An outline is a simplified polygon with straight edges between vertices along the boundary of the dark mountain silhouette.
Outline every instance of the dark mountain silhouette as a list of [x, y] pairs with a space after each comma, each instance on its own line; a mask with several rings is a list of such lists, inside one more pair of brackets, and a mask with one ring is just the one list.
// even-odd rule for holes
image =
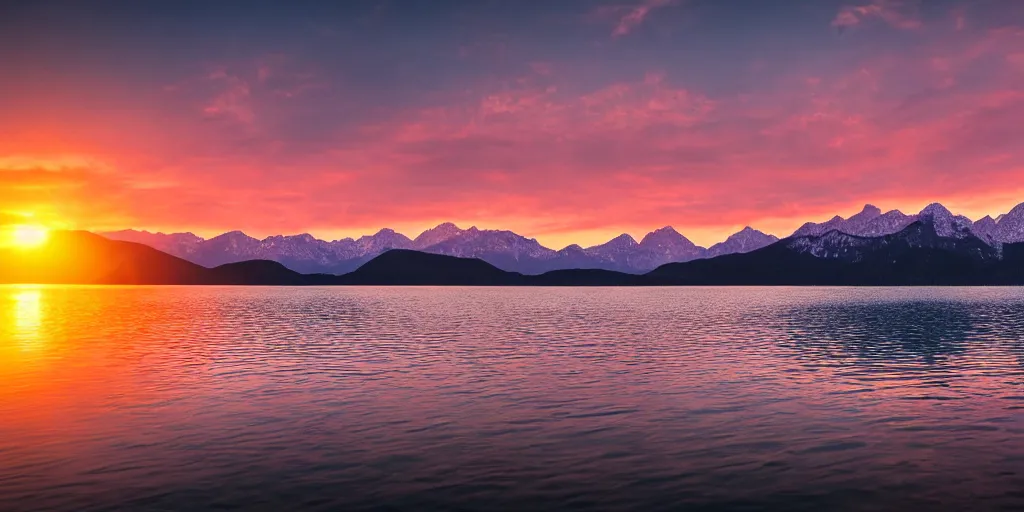
[[60, 231], [51, 233], [48, 241], [43, 249], [25, 249], [11, 248], [0, 252], [0, 281], [10, 283], [138, 284], [197, 284], [205, 282], [208, 269], [137, 243], [113, 241], [90, 233], [77, 231]]
[[1024, 242], [1019, 243], [1007, 243], [1002, 245], [1002, 258], [993, 271], [993, 278], [996, 283], [1009, 284], [1020, 284], [1024, 285]]
[[176, 284], [275, 285], [330, 284], [337, 276], [306, 276], [290, 270], [279, 263], [267, 261], [250, 261], [230, 264], [211, 269], [203, 267], [138, 243], [111, 240], [91, 233], [79, 231], [54, 231], [44, 247], [36, 249], [6, 249], [0, 252], [0, 283], [121, 284]]
[[743, 254], [733, 254], [711, 259], [664, 265], [647, 275], [654, 281], [666, 284], [820, 285], [957, 285], [980, 284], [1019, 284], [1011, 268], [1012, 263], [1000, 258], [998, 250], [969, 234], [955, 238], [938, 236], [933, 223], [927, 219], [916, 221], [898, 233], [873, 238], [848, 235], [834, 230], [819, 236], [790, 237], [765, 248]]
[[422, 285], [445, 286], [451, 285], [520, 286], [618, 286], [647, 284], [647, 277], [631, 274], [598, 269], [571, 269], [551, 271], [538, 275], [527, 275], [504, 271], [480, 259], [456, 257], [408, 250], [391, 250], [375, 258], [355, 271], [338, 279], [341, 284], [382, 285]]
[[530, 286], [640, 286], [654, 284], [646, 276], [600, 269], [564, 269], [551, 271], [538, 275], [525, 276], [522, 284]]
[[368, 262], [355, 271], [339, 278], [339, 284], [390, 285], [491, 285], [498, 286], [522, 284], [522, 275], [501, 270], [494, 266], [481, 260], [472, 258], [464, 258], [407, 250], [395, 249], [386, 252]]
[[269, 285], [300, 285], [333, 284], [338, 280], [338, 276], [322, 274], [301, 274], [289, 269], [282, 264], [274, 261], [264, 260], [253, 260], [242, 262], [225, 264], [208, 270], [208, 280], [213, 284]]

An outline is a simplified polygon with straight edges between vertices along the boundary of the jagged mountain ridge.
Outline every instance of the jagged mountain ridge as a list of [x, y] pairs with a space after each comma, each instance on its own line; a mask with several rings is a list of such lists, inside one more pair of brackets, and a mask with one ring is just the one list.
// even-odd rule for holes
[[878, 208], [869, 204], [860, 212], [846, 219], [838, 215], [822, 223], [807, 222], [794, 232], [790, 237], [819, 236], [833, 230], [846, 234], [867, 237], [877, 237], [897, 233], [913, 223], [926, 217], [934, 218], [936, 230], [942, 236], [965, 236], [970, 233], [993, 246], [1006, 243], [1024, 242], [1024, 202], [1017, 206], [1009, 212], [994, 219], [990, 216], [974, 221], [962, 215], [955, 215], [944, 206], [938, 203], [931, 203], [917, 214], [907, 215], [896, 209], [884, 213]]
[[723, 255], [738, 253], [745, 253], [762, 248], [778, 241], [778, 237], [758, 231], [748, 226], [742, 230], [730, 236], [724, 241], [710, 247], [707, 252], [707, 256], [712, 258]]
[[830, 231], [835, 230], [848, 234], [860, 236], [882, 236], [898, 232], [916, 220], [917, 216], [904, 214], [898, 210], [894, 210], [884, 213], [874, 205], [866, 204], [862, 211], [846, 219], [838, 215], [827, 221], [819, 224], [811, 222], [806, 223], [794, 232], [791, 236], [798, 237], [811, 235], [820, 236]]
[[[666, 265], [642, 275], [590, 269], [558, 270], [533, 276], [504, 271], [482, 260], [406, 250], [388, 250], [355, 271], [342, 276], [297, 273], [274, 261], [256, 260], [206, 268], [140, 244], [112, 240], [85, 232], [54, 232], [45, 251], [0, 248], [0, 283], [231, 285], [349, 285], [572, 286], [757, 285], [1024, 285], [1024, 243], [1004, 244], [1002, 254], [972, 234], [950, 237], [939, 235], [934, 218], [928, 216], [897, 233], [880, 237], [859, 237], [834, 230], [819, 236], [792, 237], [753, 251]], [[573, 246], [569, 252], [583, 249]]]
[[999, 216], [994, 232], [995, 239], [1004, 244], [1024, 242], [1024, 202], [1015, 207], [1009, 212]]
[[922, 215], [922, 219], [916, 221], [897, 233], [876, 237], [864, 237], [833, 230], [821, 235], [810, 235], [786, 238], [780, 245], [797, 254], [808, 254], [818, 259], [842, 261], [848, 263], [862, 263], [883, 254], [890, 254], [915, 249], [937, 250], [962, 256], [978, 263], [987, 263], [999, 260], [1001, 251], [969, 232], [958, 232], [952, 237], [946, 230], [948, 226], [943, 225], [941, 220], [929, 215]]
[[146, 244], [173, 255], [209, 267], [253, 259], [263, 259], [277, 261], [296, 271], [341, 274], [351, 271], [378, 255], [392, 249], [411, 249], [436, 254], [466, 258], [479, 258], [507, 271], [535, 274], [562, 269], [600, 269], [634, 273], [645, 272], [665, 263], [705, 257], [707, 250], [694, 244], [669, 226], [648, 234], [639, 244], [627, 234], [621, 235], [604, 244], [586, 248], [574, 244], [557, 251], [543, 246], [536, 240], [505, 230], [463, 229], [451, 223], [444, 223], [422, 233], [413, 240], [390, 229], [383, 229], [372, 235], [355, 240], [348, 238], [332, 241], [319, 240], [311, 235], [273, 236], [260, 240], [236, 230], [205, 240], [190, 234], [163, 234], [128, 230], [102, 234], [109, 238]]
[[858, 286], [945, 285], [1016, 285], [1024, 283], [1024, 244], [1005, 244], [1001, 249], [990, 245], [970, 232], [961, 236], [943, 236], [940, 232], [944, 227], [931, 216], [923, 216], [899, 232], [878, 237], [865, 237], [849, 234], [833, 229], [820, 235], [806, 235], [790, 237], [763, 248], [743, 254], [731, 254], [715, 258], [668, 264], [645, 275], [649, 282], [682, 285], [852, 285]]
[[[270, 237], [260, 240], [235, 230], [206, 240], [191, 233], [167, 234], [127, 230], [102, 234], [109, 238], [146, 244], [165, 252], [207, 267], [254, 259], [277, 261], [298, 272], [343, 274], [351, 271], [378, 255], [391, 249], [407, 249], [458, 257], [479, 258], [507, 271], [534, 274], [563, 269], [601, 269], [640, 274], [666, 264], [754, 251], [779, 241], [777, 237], [747, 227], [708, 249], [696, 245], [669, 225], [649, 233], [639, 242], [625, 233], [605, 243], [585, 248], [573, 244], [558, 251], [545, 247], [535, 240], [506, 230], [463, 229], [452, 223], [443, 223], [422, 233], [413, 240], [388, 228], [356, 239], [324, 241], [307, 234]], [[819, 224], [808, 221], [788, 238], [829, 235], [838, 241], [841, 237], [830, 232], [860, 237], [882, 237], [900, 232], [915, 222], [928, 218], [941, 236], [954, 237], [974, 236], [998, 250], [1002, 244], [1024, 242], [1024, 203], [995, 219], [986, 217], [975, 222], [952, 213], [940, 204], [934, 202], [917, 214], [908, 215], [896, 210], [885, 212], [871, 204], [848, 219], [838, 216]]]

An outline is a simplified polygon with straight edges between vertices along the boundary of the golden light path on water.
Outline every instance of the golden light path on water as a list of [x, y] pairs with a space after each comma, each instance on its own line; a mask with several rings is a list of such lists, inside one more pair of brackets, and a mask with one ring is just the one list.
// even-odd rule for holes
[[43, 291], [41, 286], [23, 285], [6, 289], [6, 304], [10, 317], [10, 334], [15, 346], [23, 350], [31, 350], [37, 347], [42, 338], [43, 312]]
[[33, 340], [38, 338], [42, 321], [41, 291], [37, 289], [32, 290], [16, 291], [12, 297], [14, 304], [15, 332], [25, 341]]

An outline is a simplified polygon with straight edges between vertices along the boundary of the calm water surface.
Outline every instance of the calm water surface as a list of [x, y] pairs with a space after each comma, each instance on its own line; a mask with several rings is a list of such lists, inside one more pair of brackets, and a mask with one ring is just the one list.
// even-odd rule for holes
[[671, 289], [408, 288], [0, 287], [0, 510], [645, 510], [869, 510], [1010, 509], [1024, 507], [1024, 289], [677, 288]]

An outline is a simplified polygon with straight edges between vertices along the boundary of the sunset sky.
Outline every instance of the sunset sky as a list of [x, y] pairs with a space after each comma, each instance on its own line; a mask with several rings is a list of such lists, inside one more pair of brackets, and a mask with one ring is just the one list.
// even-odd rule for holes
[[625, 231], [637, 236], [667, 224], [706, 246], [747, 225], [784, 236], [805, 221], [855, 213], [867, 202], [912, 213], [934, 200], [973, 218], [1005, 212], [1024, 199], [1024, 1], [862, 0], [565, 0], [202, 2], [40, 1], [0, 4], [0, 225], [34, 223], [61, 228], [190, 231], [207, 236], [238, 228], [254, 236], [308, 232], [325, 239], [358, 236], [389, 226], [410, 236], [443, 221], [516, 231], [557, 249], [572, 242], [591, 246]]

